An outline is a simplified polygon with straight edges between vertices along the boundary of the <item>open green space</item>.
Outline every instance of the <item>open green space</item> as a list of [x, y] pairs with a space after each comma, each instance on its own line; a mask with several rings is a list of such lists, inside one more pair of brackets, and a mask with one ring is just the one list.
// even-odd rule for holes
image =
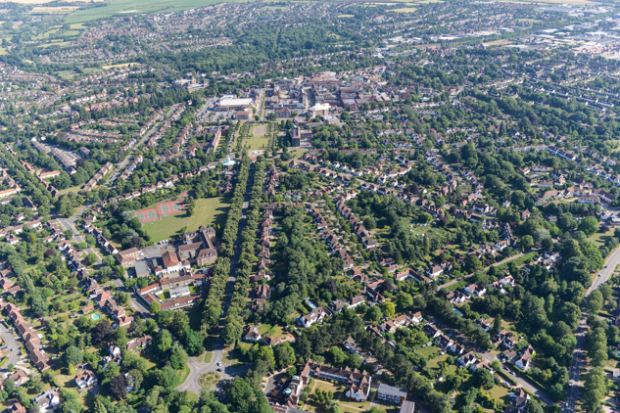
[[199, 199], [195, 201], [196, 206], [193, 216], [187, 216], [186, 212], [175, 213], [167, 215], [156, 221], [143, 224], [143, 228], [149, 235], [152, 241], [156, 243], [163, 240], [169, 239], [176, 235], [185, 226], [187, 231], [195, 231], [201, 224], [209, 227], [215, 224], [223, 225], [229, 205], [229, 199], [222, 197], [217, 197], [213, 198]]
[[260, 135], [262, 136], [256, 136], [250, 137], [246, 139], [245, 148], [252, 151], [252, 150], [256, 150], [267, 149], [269, 145], [270, 140], [268, 136], [264, 136]]
[[213, 387], [216, 383], [220, 381], [221, 377], [221, 375], [217, 372], [210, 371], [205, 373], [199, 378], [199, 382], [202, 387], [210, 388]]
[[268, 336], [274, 338], [278, 338], [283, 336], [284, 334], [282, 327], [278, 326], [272, 326], [269, 324], [264, 324], [259, 327], [259, 333], [263, 336]]
[[212, 5], [230, 1], [214, 0], [108, 0], [104, 6], [94, 8], [77, 10], [65, 18], [65, 23], [75, 24], [105, 18], [109, 18], [116, 15], [126, 15], [148, 13], [167, 13], [180, 11]]

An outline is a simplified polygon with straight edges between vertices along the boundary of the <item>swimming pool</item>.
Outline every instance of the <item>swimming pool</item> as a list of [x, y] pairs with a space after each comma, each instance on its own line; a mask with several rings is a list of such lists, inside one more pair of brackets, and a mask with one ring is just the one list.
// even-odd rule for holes
[[100, 319], [101, 317], [101, 315], [97, 313], [95, 313], [91, 315], [92, 320], [96, 320], [95, 321]]

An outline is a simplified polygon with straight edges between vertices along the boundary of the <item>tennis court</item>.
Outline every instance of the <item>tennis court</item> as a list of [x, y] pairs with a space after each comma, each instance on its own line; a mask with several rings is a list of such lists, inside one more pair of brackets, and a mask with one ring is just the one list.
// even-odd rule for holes
[[139, 219], [141, 223], [143, 223], [155, 221], [159, 219], [159, 217], [156, 209], [153, 208], [151, 209], [136, 211], [135, 216]]
[[164, 216], [170, 214], [180, 212], [185, 210], [184, 205], [182, 201], [170, 201], [172, 202], [161, 203], [157, 205], [157, 208], [160, 215]]

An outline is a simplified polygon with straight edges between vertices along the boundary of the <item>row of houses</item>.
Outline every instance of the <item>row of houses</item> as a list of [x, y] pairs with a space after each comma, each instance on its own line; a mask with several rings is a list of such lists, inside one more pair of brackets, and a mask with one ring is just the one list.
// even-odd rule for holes
[[25, 320], [21, 314], [19, 308], [15, 305], [11, 303], [7, 303], [0, 301], [0, 310], [5, 311], [14, 324], [15, 328], [24, 342], [24, 345], [32, 362], [41, 373], [51, 368], [49, 355], [44, 350], [44, 346], [41, 341], [40, 337], [36, 332], [30, 322]]

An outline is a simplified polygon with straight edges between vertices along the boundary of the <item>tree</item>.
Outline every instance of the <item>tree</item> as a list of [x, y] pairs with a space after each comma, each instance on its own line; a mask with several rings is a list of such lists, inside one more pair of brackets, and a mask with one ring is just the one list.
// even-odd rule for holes
[[494, 387], [495, 383], [493, 376], [488, 370], [483, 368], [476, 369], [474, 376], [475, 382], [477, 386], [482, 388], [486, 390], [490, 390]]
[[274, 354], [277, 366], [281, 369], [296, 363], [296, 358], [294, 350], [288, 341], [275, 347]]
[[365, 315], [368, 320], [372, 322], [377, 322], [381, 319], [383, 315], [379, 306], [375, 305], [368, 308]]
[[140, 370], [136, 369], [131, 369], [128, 373], [126, 377], [127, 386], [132, 389], [132, 391], [136, 392], [139, 390], [144, 378], [143, 374]]
[[473, 272], [478, 270], [482, 268], [482, 265], [478, 258], [474, 255], [468, 255], [465, 259], [465, 268], [469, 271]]
[[391, 301], [386, 301], [382, 306], [383, 313], [386, 317], [391, 318], [395, 316], [395, 306], [393, 302]]
[[334, 362], [334, 364], [341, 365], [347, 360], [347, 357], [345, 353], [340, 348], [336, 346], [332, 346], [330, 349], [330, 354], [332, 355]]
[[110, 324], [107, 321], [103, 321], [96, 324], [92, 332], [92, 338], [95, 343], [100, 344], [108, 341], [114, 335], [114, 330]]
[[613, 289], [607, 282], [599, 287], [599, 291], [601, 292], [604, 301], [607, 302], [612, 299], [613, 293]]
[[127, 390], [127, 386], [126, 379], [124, 374], [120, 374], [113, 378], [109, 383], [108, 387], [111, 394], [117, 399], [123, 398], [126, 394]]
[[189, 328], [183, 336], [184, 342], [185, 347], [189, 355], [194, 356], [200, 355], [204, 352], [203, 339], [199, 332], [196, 331]]
[[149, 307], [150, 312], [155, 315], [157, 315], [160, 311], [161, 307], [159, 303], [156, 301], [152, 301]]
[[83, 360], [83, 356], [82, 352], [76, 347], [74, 346], [70, 346], [65, 350], [64, 357], [64, 361], [67, 366], [71, 365], [75, 366], [81, 364]]
[[325, 409], [326, 413], [340, 413], [341, 411], [341, 407], [339, 403], [334, 401], [330, 401], [332, 402], [329, 402]]
[[188, 197], [188, 198], [185, 204], [186, 212], [188, 216], [192, 216], [194, 214], [195, 208], [196, 205], [194, 200], [192, 197]]
[[527, 235], [523, 237], [522, 237], [519, 243], [519, 245], [522, 251], [528, 251], [532, 249], [534, 245], [534, 240], [532, 236], [528, 235]]
[[578, 230], [583, 232], [588, 236], [589, 236], [597, 232], [598, 228], [598, 221], [595, 217], [591, 216], [587, 216], [581, 220], [578, 226]]
[[525, 408], [526, 413], [544, 413], [545, 411], [541, 403], [536, 400], [537, 399], [533, 399], [527, 402], [526, 409]]
[[400, 310], [405, 310], [409, 309], [413, 306], [414, 302], [413, 298], [410, 294], [402, 292], [397, 295], [396, 302]]
[[84, 260], [87, 266], [91, 266], [97, 262], [97, 257], [95, 253], [88, 253], [85, 258]]
[[604, 302], [602, 293], [598, 290], [595, 290], [590, 294], [587, 305], [588, 311], [592, 314], [596, 314], [602, 309]]
[[165, 353], [167, 351], [172, 347], [173, 341], [172, 337], [170, 333], [167, 329], [162, 329], [159, 334], [159, 340], [158, 349], [161, 353]]

